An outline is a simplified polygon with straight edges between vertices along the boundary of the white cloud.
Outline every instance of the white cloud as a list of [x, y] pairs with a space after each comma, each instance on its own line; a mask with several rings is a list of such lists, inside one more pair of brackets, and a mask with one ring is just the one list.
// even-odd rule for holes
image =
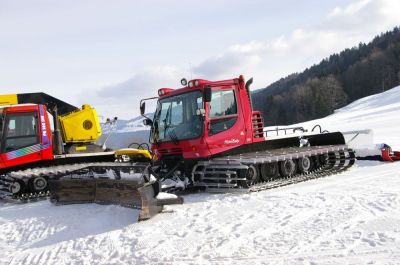
[[133, 95], [138, 96], [149, 96], [150, 93], [155, 91], [162, 86], [165, 85], [171, 84], [177, 81], [176, 76], [177, 78], [179, 72], [178, 69], [172, 66], [161, 66], [151, 69], [146, 69], [141, 71], [137, 73], [131, 78], [119, 84], [114, 85], [102, 88], [99, 92], [99, 95], [108, 98], [117, 99], [123, 96], [132, 97]]
[[357, 44], [361, 40], [359, 36], [344, 36], [339, 33], [331, 31], [306, 31], [301, 29], [297, 29], [288, 36], [281, 36], [268, 42], [252, 41], [248, 43], [238, 44], [228, 48], [226, 52], [209, 58], [197, 66], [193, 68], [194, 72], [199, 76], [204, 76], [208, 79], [232, 78], [241, 74], [255, 77], [254, 88], [258, 88], [263, 87], [272, 82], [291, 73], [300, 71], [320, 61], [334, 52], [338, 52], [347, 47], [351, 47]]
[[[139, 115], [139, 103], [141, 99], [157, 96], [158, 89], [162, 87], [177, 87], [182, 76], [180, 71], [176, 67], [168, 66], [162, 66], [151, 69], [145, 69], [137, 73], [131, 78], [121, 83], [104, 87], [97, 91], [94, 96], [91, 97], [91, 104], [95, 105], [100, 115], [110, 117], [117, 116], [125, 119], [134, 117]], [[155, 105], [155, 101], [147, 103], [147, 112], [153, 112]], [[83, 93], [80, 98], [84, 101], [86, 100]]]
[[349, 33], [355, 32], [366, 33], [372, 33], [376, 34], [382, 31], [388, 30], [396, 26], [400, 25], [400, 18], [399, 14], [400, 6], [400, 1], [396, 0], [360, 0], [343, 7], [336, 7], [328, 16], [326, 21], [322, 24], [322, 28], [329, 30], [342, 31]]
[[[346, 6], [334, 8], [331, 12], [327, 13], [325, 20], [310, 28], [298, 28], [289, 33], [266, 40], [254, 40], [232, 45], [222, 52], [194, 65], [192, 69], [193, 78], [202, 78], [212, 80], [226, 79], [236, 77], [242, 74], [248, 77], [253, 76], [255, 81], [252, 88], [261, 88], [273, 82], [294, 72], [299, 72], [328, 56], [341, 50], [355, 46], [360, 42], [368, 42], [377, 34], [391, 29], [395, 26], [400, 24], [400, 17], [397, 13], [400, 9], [400, 1], [394, 0], [358, 0]], [[122, 83], [100, 89], [98, 93], [98, 102], [116, 107], [115, 111], [124, 117], [138, 115], [139, 103], [140, 98], [148, 97], [155, 95], [158, 88], [167, 86], [179, 87], [179, 79], [184, 76], [188, 77], [182, 67], [166, 66], [137, 72], [133, 77]]]
[[344, 7], [336, 7], [327, 17], [321, 24], [311, 29], [296, 29], [289, 34], [280, 36], [268, 41], [253, 40], [251, 42], [233, 45], [220, 55], [212, 56], [194, 68], [195, 73], [216, 78], [222, 77], [229, 78], [244, 73], [255, 77], [254, 87], [260, 88], [278, 79], [294, 72], [299, 72], [329, 56], [346, 48], [357, 46], [359, 42], [368, 42], [376, 35], [384, 31], [390, 30], [395, 26], [400, 25], [400, 17], [397, 13], [400, 9], [400, 1], [394, 0], [358, 0]]
[[228, 75], [234, 73], [243, 72], [254, 67], [259, 63], [261, 59], [259, 55], [250, 50], [251, 51], [230, 50], [225, 53], [210, 58], [201, 63], [197, 66], [193, 68], [194, 73], [199, 76], [208, 77], [205, 79], [217, 79], [224, 78]]
[[340, 7], [336, 7], [328, 16], [330, 18], [334, 18], [338, 16], [344, 15], [345, 16], [351, 16], [355, 15], [361, 10], [371, 3], [371, 0], [362, 0], [354, 3], [352, 3], [345, 7], [344, 8]]

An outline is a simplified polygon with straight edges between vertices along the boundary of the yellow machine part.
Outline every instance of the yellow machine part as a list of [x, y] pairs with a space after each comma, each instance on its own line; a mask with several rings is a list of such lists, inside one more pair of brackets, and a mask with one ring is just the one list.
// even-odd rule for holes
[[0, 106], [9, 105], [19, 104], [18, 103], [18, 101], [17, 94], [2, 94], [4, 95], [0, 95]]
[[142, 158], [150, 160], [153, 158], [148, 150], [136, 149], [131, 148], [127, 148], [125, 149], [120, 149], [116, 151], [115, 152], [115, 156], [122, 156], [124, 155], [130, 157], [132, 161], [134, 161], [138, 159], [142, 159]]
[[82, 109], [60, 117], [59, 118], [65, 142], [68, 143], [83, 143], [94, 142], [100, 137], [102, 133], [97, 113], [97, 111], [89, 105], [86, 104], [82, 106]]

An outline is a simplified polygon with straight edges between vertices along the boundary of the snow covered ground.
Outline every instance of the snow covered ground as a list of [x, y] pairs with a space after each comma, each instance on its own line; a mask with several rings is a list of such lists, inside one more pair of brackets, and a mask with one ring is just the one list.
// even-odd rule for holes
[[[204, 193], [185, 196], [185, 203], [181, 205], [167, 206], [165, 212], [148, 221], [137, 223], [137, 211], [116, 206], [84, 205], [54, 206], [47, 201], [17, 205], [0, 202], [0, 264], [131, 264], [158, 263], [197, 264], [201, 263], [232, 264], [264, 263], [269, 264], [400, 264], [400, 163], [384, 163], [372, 161], [357, 161], [356, 165], [344, 173], [277, 189], [249, 194], [212, 194]], [[376, 142], [385, 142], [399, 149], [400, 116], [400, 86], [387, 92], [357, 101], [324, 119], [310, 122], [305, 125], [321, 124], [326, 129], [374, 129]]]

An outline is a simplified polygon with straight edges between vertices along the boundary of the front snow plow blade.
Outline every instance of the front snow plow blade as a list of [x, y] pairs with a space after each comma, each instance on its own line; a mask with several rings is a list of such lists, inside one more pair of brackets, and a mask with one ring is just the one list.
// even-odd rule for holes
[[[120, 205], [126, 207], [140, 210], [139, 215], [139, 220], [145, 220], [150, 218], [163, 210], [163, 206], [169, 204], [179, 204], [183, 203], [183, 199], [178, 197], [168, 200], [163, 200], [157, 199], [160, 189], [160, 185], [158, 181], [154, 180], [148, 180], [147, 170], [140, 166], [118, 166], [114, 167], [109, 167], [104, 171], [104, 167], [102, 167], [103, 173], [103, 177], [96, 175], [96, 177], [82, 178], [83, 174], [87, 175], [97, 171], [95, 167], [89, 167], [71, 173], [61, 179], [49, 181], [50, 197], [51, 201], [57, 205], [70, 204], [91, 203]], [[114, 178], [109, 177], [110, 172], [119, 176]], [[144, 169], [141, 174], [136, 172]], [[82, 177], [77, 178], [77, 174]], [[127, 172], [131, 172], [130, 176]], [[104, 177], [105, 173], [108, 177]]]

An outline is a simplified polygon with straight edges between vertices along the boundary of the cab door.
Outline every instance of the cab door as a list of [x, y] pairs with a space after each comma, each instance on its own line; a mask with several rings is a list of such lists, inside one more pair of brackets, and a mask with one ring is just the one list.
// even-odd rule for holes
[[245, 143], [245, 125], [243, 119], [243, 115], [238, 101], [238, 97], [234, 86], [223, 86], [219, 87], [213, 87], [212, 90], [211, 101], [206, 104], [207, 108], [206, 113], [206, 139], [210, 152], [214, 155], [241, 145]]

